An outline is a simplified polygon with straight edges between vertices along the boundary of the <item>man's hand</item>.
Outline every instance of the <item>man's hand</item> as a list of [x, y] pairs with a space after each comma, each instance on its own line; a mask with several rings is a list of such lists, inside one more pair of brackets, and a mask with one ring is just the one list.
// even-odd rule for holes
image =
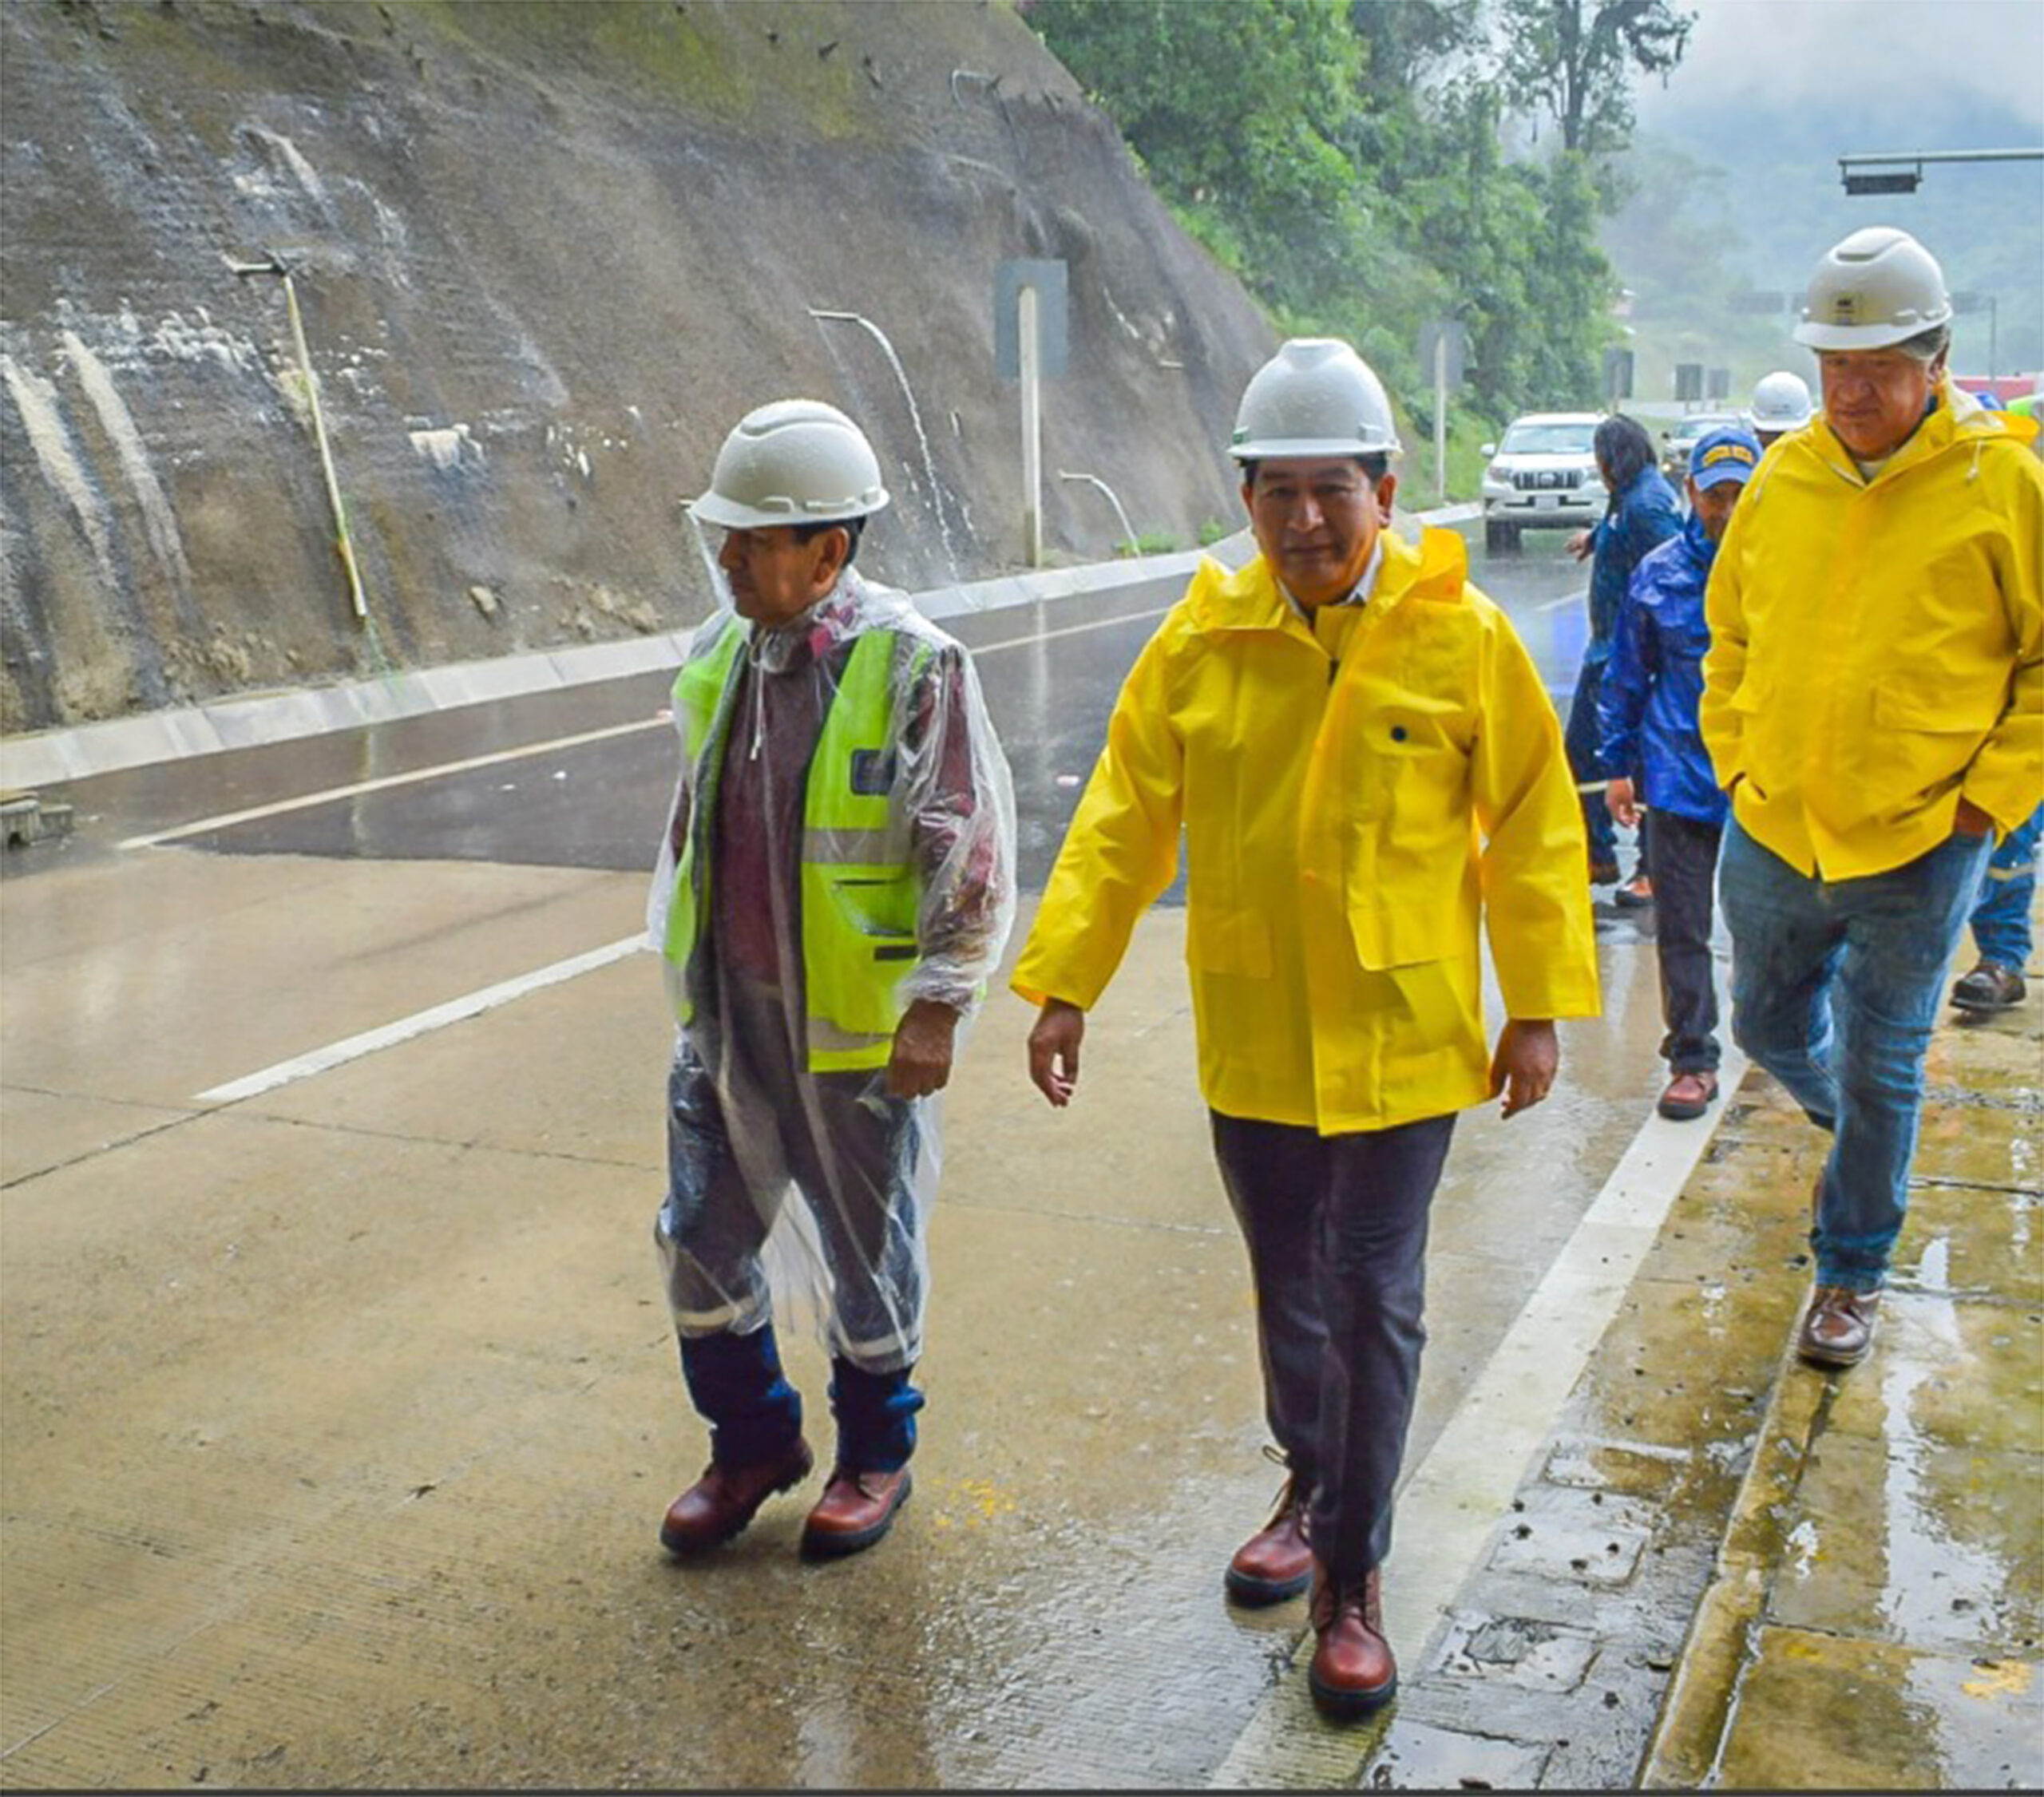
[[1544, 1099], [1551, 1087], [1559, 1064], [1559, 1045], [1554, 1023], [1549, 1019], [1511, 1019], [1502, 1029], [1490, 1071], [1490, 1096], [1505, 1095], [1501, 1115], [1507, 1119]]
[[1607, 809], [1613, 817], [1621, 825], [1631, 828], [1638, 824], [1640, 814], [1633, 782], [1630, 778], [1619, 777], [1610, 779], [1607, 783], [1606, 798]]
[[925, 1096], [941, 1090], [947, 1083], [953, 1059], [955, 1032], [960, 1013], [951, 1007], [931, 999], [919, 999], [912, 1003], [897, 1026], [886, 1071], [886, 1090], [891, 1097], [911, 1098]]
[[1959, 801], [1954, 822], [1954, 833], [1977, 836], [1994, 834], [1994, 821], [1989, 813], [1962, 796]]
[[1052, 1106], [1061, 1108], [1069, 1103], [1079, 1078], [1079, 1052], [1085, 1029], [1085, 1012], [1079, 1007], [1059, 999], [1047, 999], [1028, 1039], [1029, 1077]]
[[1567, 540], [1565, 546], [1567, 553], [1579, 563], [1590, 554], [1593, 545], [1593, 531], [1586, 529], [1576, 532]]

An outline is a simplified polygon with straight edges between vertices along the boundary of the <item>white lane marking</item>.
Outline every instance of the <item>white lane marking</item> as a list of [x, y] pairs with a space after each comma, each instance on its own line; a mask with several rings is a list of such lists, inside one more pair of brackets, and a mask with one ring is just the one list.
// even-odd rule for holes
[[1535, 608], [1535, 612], [1543, 613], [1555, 611], [1581, 603], [1587, 598], [1587, 588], [1579, 590], [1542, 604]]
[[[224, 1104], [256, 1095], [501, 1005], [530, 992], [594, 970], [645, 946], [644, 936], [638, 935], [507, 980], [198, 1094], [194, 1102]], [[620, 735], [668, 722], [662, 716], [446, 765], [206, 820], [150, 836], [132, 838], [119, 845], [124, 849], [149, 845], [381, 788], [398, 786]], [[1162, 615], [1167, 607], [1012, 639], [973, 651], [975, 655]]]
[[[196, 821], [188, 824], [126, 838], [116, 845], [123, 851], [148, 848], [367, 794], [425, 782], [607, 740], [652, 728], [671, 727], [671, 719], [665, 711], [654, 717], [383, 777]], [[976, 656], [1161, 615], [1171, 608], [1167, 606], [1040, 632], [974, 648], [969, 652]]]
[[373, 779], [204, 819], [171, 829], [126, 838], [116, 845], [121, 850], [141, 849], [361, 795], [568, 749], [665, 725], [668, 719], [660, 716]]
[[647, 948], [647, 938], [642, 932], [513, 978], [286, 1061], [198, 1094], [193, 1102], [224, 1105], [266, 1092], [512, 1001], [536, 990], [576, 977]]
[[[1383, 1585], [1386, 1632], [1400, 1661], [1415, 1677], [1430, 1664], [1450, 1609], [1549, 1435], [1556, 1417], [1614, 1317], [1674, 1203], [1705, 1151], [1748, 1067], [1745, 1055], [1728, 1047], [1719, 1070], [1721, 1098], [1705, 1127], [1650, 1115], [1420, 1465], [1410, 1473], [1396, 1498], [1400, 1531]], [[1314, 1639], [1309, 1629], [1285, 1674], [1262, 1699], [1212, 1779], [1209, 1788], [1351, 1785], [1360, 1769], [1353, 1742], [1316, 1720], [1306, 1679]]]

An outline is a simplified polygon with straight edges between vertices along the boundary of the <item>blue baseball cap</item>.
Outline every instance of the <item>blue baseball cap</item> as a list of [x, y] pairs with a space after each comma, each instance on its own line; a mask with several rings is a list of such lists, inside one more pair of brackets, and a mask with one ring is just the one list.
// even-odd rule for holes
[[1741, 428], [1729, 426], [1711, 430], [1698, 439], [1690, 454], [1689, 473], [1700, 490], [1732, 480], [1742, 485], [1750, 478], [1763, 452], [1756, 435]]

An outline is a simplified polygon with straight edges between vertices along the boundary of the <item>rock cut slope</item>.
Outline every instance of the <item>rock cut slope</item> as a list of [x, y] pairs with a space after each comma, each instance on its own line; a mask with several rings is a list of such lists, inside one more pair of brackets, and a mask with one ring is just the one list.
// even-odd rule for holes
[[[711, 604], [705, 564], [677, 501], [703, 485], [723, 430], [751, 405], [795, 392], [833, 400], [866, 425], [897, 497], [863, 554], [883, 578], [921, 588], [1020, 565], [1022, 501], [1017, 394], [994, 372], [993, 284], [1004, 259], [1060, 257], [1070, 271], [1070, 368], [1044, 396], [1044, 531], [1053, 557], [1103, 556], [1122, 532], [1104, 497], [1060, 470], [1104, 478], [1138, 528], [1190, 540], [1238, 509], [1220, 448], [1239, 386], [1273, 341], [1254, 303], [1170, 221], [1114, 129], [1008, 7], [984, 0], [584, 0], [573, 6], [510, 0], [13, 0], [0, 11], [0, 731], [13, 734], [245, 691], [676, 627]], [[281, 281], [229, 268], [274, 251], [292, 269], [369, 613], [358, 623], [343, 577]]]

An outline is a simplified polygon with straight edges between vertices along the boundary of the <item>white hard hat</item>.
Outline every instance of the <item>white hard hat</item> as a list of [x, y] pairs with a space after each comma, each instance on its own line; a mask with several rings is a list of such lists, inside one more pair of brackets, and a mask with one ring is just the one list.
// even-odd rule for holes
[[1892, 346], [1949, 321], [1954, 314], [1941, 269], [1935, 258], [1910, 234], [1893, 227], [1870, 227], [1855, 232], [1827, 252], [1810, 282], [1800, 323], [1792, 332], [1796, 340], [1819, 350], [1864, 350]]
[[1289, 339], [1250, 379], [1242, 398], [1228, 453], [1238, 461], [1273, 457], [1396, 453], [1400, 449], [1385, 390], [1377, 376], [1348, 344], [1331, 338]]
[[1778, 433], [1795, 429], [1808, 422], [1815, 410], [1807, 384], [1795, 373], [1777, 370], [1764, 376], [1753, 387], [1751, 402], [1751, 417], [1757, 430]]
[[865, 435], [846, 414], [822, 401], [793, 399], [774, 402], [750, 412], [729, 433], [716, 458], [710, 489], [687, 506], [691, 517], [707, 524], [742, 529], [844, 520], [877, 512], [889, 503], [876, 456]]

